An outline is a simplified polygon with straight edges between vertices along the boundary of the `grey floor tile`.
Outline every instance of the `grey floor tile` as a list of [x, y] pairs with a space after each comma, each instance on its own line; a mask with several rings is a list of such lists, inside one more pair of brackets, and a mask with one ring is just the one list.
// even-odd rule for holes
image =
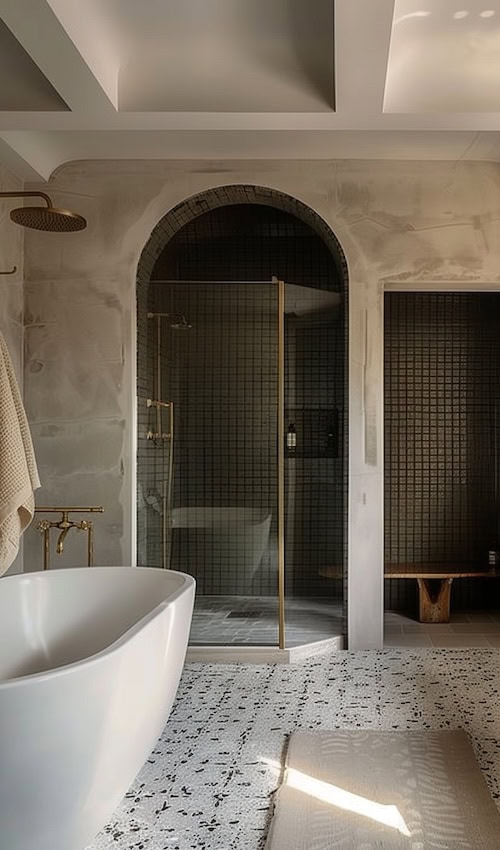
[[427, 634], [431, 635], [436, 634], [452, 634], [452, 627], [450, 624], [436, 623], [423, 623], [417, 624], [409, 623], [402, 626], [403, 633], [410, 635]]
[[[190, 644], [194, 646], [207, 645], [249, 645], [276, 646], [278, 642], [278, 612], [276, 599], [267, 597], [229, 597], [199, 596], [196, 600], [190, 638]], [[327, 599], [311, 598], [287, 600], [285, 613], [286, 645], [291, 647], [322, 640], [342, 634], [342, 611], [340, 603]], [[227, 616], [233, 611], [239, 613], [258, 612], [258, 617]]]
[[431, 638], [427, 634], [417, 635], [408, 635], [402, 634], [400, 635], [389, 635], [384, 638], [384, 648], [391, 647], [430, 647], [432, 646]]
[[485, 623], [475, 622], [471, 622], [462, 624], [458, 623], [452, 623], [451, 628], [452, 632], [456, 634], [476, 634], [493, 635], [496, 633], [500, 635], [500, 622], [496, 623], [490, 621]]
[[454, 624], [455, 623], [467, 623], [471, 622], [469, 614], [465, 612], [453, 612], [452, 610], [450, 617], [450, 623]]
[[475, 647], [485, 647], [490, 645], [487, 637], [480, 634], [462, 635], [446, 635], [442, 634], [431, 638], [432, 645], [441, 648], [450, 647], [454, 648]]
[[490, 622], [495, 621], [495, 617], [493, 612], [489, 611], [467, 611], [468, 622], [475, 623], [477, 622], [482, 623], [486, 623]]

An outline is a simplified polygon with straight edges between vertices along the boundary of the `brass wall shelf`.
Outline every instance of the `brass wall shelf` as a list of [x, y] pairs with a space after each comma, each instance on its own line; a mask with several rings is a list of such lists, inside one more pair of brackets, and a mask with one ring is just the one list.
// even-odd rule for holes
[[292, 451], [285, 449], [285, 458], [290, 459], [339, 459], [338, 451], [334, 448], [330, 449], [326, 449], [323, 451], [311, 449], [312, 450], [298, 450]]

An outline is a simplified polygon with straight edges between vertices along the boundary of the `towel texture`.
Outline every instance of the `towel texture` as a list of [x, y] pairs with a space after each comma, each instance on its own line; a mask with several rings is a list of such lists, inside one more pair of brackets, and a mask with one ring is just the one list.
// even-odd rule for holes
[[40, 486], [30, 431], [7, 346], [0, 332], [0, 576], [10, 567], [18, 552], [21, 535], [33, 518], [34, 510], [34, 490]]

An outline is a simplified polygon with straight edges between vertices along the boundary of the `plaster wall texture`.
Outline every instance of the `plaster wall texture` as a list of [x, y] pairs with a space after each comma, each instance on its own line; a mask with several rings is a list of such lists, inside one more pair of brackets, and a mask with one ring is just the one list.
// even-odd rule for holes
[[[383, 612], [383, 347], [383, 288], [446, 289], [500, 289], [500, 173], [497, 165], [479, 163], [344, 161], [149, 162], [137, 161], [75, 162], [60, 168], [47, 186], [56, 204], [74, 209], [88, 217], [89, 229], [77, 234], [26, 234], [26, 349], [25, 382], [26, 403], [38, 456], [43, 487], [37, 503], [104, 505], [106, 513], [96, 519], [96, 564], [134, 564], [136, 374], [135, 357], [135, 276], [141, 252], [157, 222], [174, 206], [207, 189], [236, 184], [260, 185], [288, 194], [312, 208], [332, 228], [344, 250], [349, 268], [350, 353], [349, 358], [350, 423], [349, 559], [349, 647], [374, 648], [382, 646]], [[40, 540], [31, 542], [27, 568], [40, 562]], [[70, 551], [68, 539], [65, 567], [77, 556]]]
[[[23, 392], [23, 270], [24, 232], [22, 228], [12, 222], [9, 217], [9, 211], [23, 203], [22, 199], [0, 198], [0, 272], [9, 271], [16, 266], [16, 272], [11, 275], [0, 274], [0, 329], [6, 341], [16, 374], [21, 393]], [[0, 164], [0, 191], [22, 191], [23, 183]], [[22, 572], [22, 540], [20, 550], [8, 573], [10, 575]]]

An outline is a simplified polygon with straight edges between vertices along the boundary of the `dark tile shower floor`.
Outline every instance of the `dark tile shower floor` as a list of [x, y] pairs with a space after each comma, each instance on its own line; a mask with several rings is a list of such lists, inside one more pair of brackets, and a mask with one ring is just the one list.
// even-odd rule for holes
[[[191, 646], [215, 645], [264, 646], [278, 646], [278, 600], [272, 597], [238, 596], [207, 596], [197, 596], [189, 641]], [[287, 600], [285, 611], [285, 632], [287, 648], [298, 646], [343, 635], [342, 601], [311, 597], [311, 598]]]

